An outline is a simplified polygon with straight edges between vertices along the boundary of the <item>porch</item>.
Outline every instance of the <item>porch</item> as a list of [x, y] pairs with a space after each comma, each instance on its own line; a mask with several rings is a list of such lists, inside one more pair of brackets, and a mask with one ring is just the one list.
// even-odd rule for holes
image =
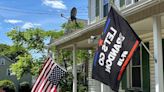
[[[122, 12], [122, 13], [125, 17], [136, 33], [139, 35], [143, 42], [148, 43], [149, 43], [149, 49], [152, 54], [154, 54], [155, 58], [156, 60], [157, 58], [157, 63], [154, 63], [154, 61], [153, 57], [149, 56], [148, 60], [150, 77], [149, 91], [152, 92], [163, 92], [163, 81], [160, 80], [163, 80], [163, 65], [162, 42], [162, 38], [164, 38], [164, 2], [161, 2], [144, 9], [138, 10], [135, 12]], [[69, 49], [73, 51], [73, 74], [74, 78], [73, 83], [73, 92], [77, 92], [77, 84], [76, 65], [76, 50], [79, 49], [86, 49], [90, 50], [90, 49], [94, 50], [97, 46], [97, 40], [103, 29], [106, 19], [104, 19], [90, 25], [82, 30], [78, 30], [53, 42], [50, 46], [54, 46], [55, 45], [57, 49]], [[138, 87], [133, 87], [133, 79], [131, 78], [133, 74], [130, 75], [132, 67], [129, 64], [126, 75], [126, 82], [131, 79], [131, 82], [124, 84], [122, 83], [120, 87], [120, 91], [126, 91], [123, 87], [125, 84], [127, 88], [136, 88]], [[99, 83], [99, 82], [91, 82], [96, 84], [95, 87], [91, 86], [90, 90], [88, 91], [92, 92], [96, 92], [94, 88], [96, 88], [98, 92], [105, 92], [111, 89], [109, 89], [104, 85]], [[144, 78], [141, 78], [141, 91], [145, 91], [143, 89], [143, 82]], [[92, 61], [93, 56], [89, 59]], [[138, 54], [142, 54], [140, 50]], [[88, 77], [92, 81], [91, 76]], [[94, 36], [98, 37], [96, 38], [92, 37]], [[92, 64], [91, 63], [90, 68], [92, 70], [91, 68]], [[141, 61], [142, 63], [142, 59], [140, 59]], [[142, 77], [142, 73], [140, 76]], [[144, 58], [144, 56], [141, 57]], [[140, 72], [142, 72], [141, 69]]]

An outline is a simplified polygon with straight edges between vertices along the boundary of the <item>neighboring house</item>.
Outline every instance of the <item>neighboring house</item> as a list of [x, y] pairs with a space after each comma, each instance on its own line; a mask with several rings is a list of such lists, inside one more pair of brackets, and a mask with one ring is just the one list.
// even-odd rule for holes
[[[164, 92], [163, 67], [163, 55], [162, 53], [164, 50], [164, 0], [112, 0], [115, 7], [122, 16], [126, 18], [126, 19], [145, 44], [149, 49], [149, 50], [153, 55], [157, 61], [155, 64], [153, 57], [149, 55], [145, 48], [141, 45], [140, 46], [136, 51], [133, 56], [130, 63], [127, 68], [122, 80], [119, 91], [120, 92], [130, 91], [131, 92], [135, 91], [150, 92]], [[50, 45], [48, 46], [53, 46], [55, 45], [57, 49], [72, 49], [73, 53], [73, 67], [74, 65], [73, 72], [74, 77], [73, 84], [73, 92], [77, 92], [76, 89], [76, 73], [77, 71], [75, 65], [76, 67], [76, 49], [96, 49], [97, 45], [88, 42], [91, 36], [99, 36], [103, 30], [104, 25], [106, 20], [106, 17], [110, 8], [110, 1], [108, 0], [88, 0], [89, 21], [89, 25], [83, 29], [72, 33], [61, 38], [60, 38]], [[92, 79], [91, 77], [92, 63], [90, 63], [89, 67], [89, 77], [88, 79], [89, 83], [89, 87], [88, 92], [112, 92], [109, 87], [99, 82]], [[94, 57], [90, 57], [90, 62], [92, 62], [93, 58]]]
[[17, 80], [16, 76], [12, 75], [11, 71], [10, 70], [10, 65], [14, 63], [16, 63], [8, 58], [9, 57], [4, 56], [0, 56], [0, 80], [10, 80], [15, 84], [16, 88], [16, 92], [18, 92], [18, 88], [20, 83], [25, 82], [29, 82], [31, 85], [31, 75], [29, 74], [24, 75], [20, 80]]

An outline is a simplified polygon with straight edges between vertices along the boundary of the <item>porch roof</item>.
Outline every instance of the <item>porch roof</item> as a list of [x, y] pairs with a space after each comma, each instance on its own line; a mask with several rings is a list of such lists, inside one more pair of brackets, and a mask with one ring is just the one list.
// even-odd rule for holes
[[[81, 30], [78, 30], [68, 35], [66, 35], [58, 39], [54, 40], [54, 42], [52, 42], [49, 46], [49, 47], [54, 46], [55, 46], [59, 49], [63, 49], [72, 47], [73, 44], [76, 44], [77, 46], [77, 48], [82, 48], [80, 49], [85, 48], [83, 49], [88, 48], [86, 49], [92, 48], [96, 45], [94, 44], [89, 44], [88, 42], [88, 38], [89, 40], [90, 36], [100, 35], [103, 29], [106, 19], [105, 17], [104, 19], [97, 22], [88, 26]], [[145, 8], [141, 7], [141, 6], [131, 10], [122, 10], [121, 12], [122, 14], [127, 20], [130, 24], [135, 24], [131, 26], [133, 27], [136, 23], [137, 26], [137, 22], [142, 20], [143, 24], [146, 24], [143, 21], [148, 18], [154, 15], [160, 14], [164, 12], [164, 2], [158, 2], [154, 3], [150, 5]], [[147, 31], [139, 30], [136, 29], [136, 33], [139, 34], [137, 35], [147, 33]]]

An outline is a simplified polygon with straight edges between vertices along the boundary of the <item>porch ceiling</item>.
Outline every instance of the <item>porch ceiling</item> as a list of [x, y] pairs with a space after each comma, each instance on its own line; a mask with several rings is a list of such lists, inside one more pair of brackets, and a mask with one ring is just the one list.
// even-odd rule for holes
[[[136, 22], [132, 24], [131, 25], [131, 26], [138, 35], [142, 35], [143, 34], [152, 32], [153, 26], [152, 27], [153, 23], [152, 17], [151, 17], [137, 22]], [[80, 49], [91, 49], [97, 46], [98, 45], [94, 42], [92, 43], [88, 43], [88, 41], [89, 37], [85, 38], [84, 40], [76, 42], [77, 48]], [[164, 15], [162, 15], [161, 18], [161, 29], [164, 29]], [[63, 48], [72, 48], [71, 45], [68, 45]], [[98, 29], [101, 30], [103, 29]]]
[[[132, 24], [131, 23], [131, 27], [135, 30], [135, 32], [139, 35], [152, 32], [153, 26], [152, 27], [153, 23], [153, 17], [148, 17], [150, 18], [147, 18], [143, 20], [136, 22]], [[164, 14], [161, 14], [161, 29], [164, 29]]]

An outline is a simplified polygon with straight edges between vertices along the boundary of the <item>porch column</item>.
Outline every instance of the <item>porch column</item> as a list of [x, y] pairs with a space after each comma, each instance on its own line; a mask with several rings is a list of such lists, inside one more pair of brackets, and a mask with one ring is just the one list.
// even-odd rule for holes
[[101, 92], [114, 92], [110, 87], [102, 83], [101, 84]]
[[161, 28], [161, 17], [159, 16], [154, 16], [153, 19], [153, 30], [154, 44], [154, 56], [157, 61], [155, 64], [155, 92], [164, 92], [163, 85], [163, 62], [162, 47], [162, 40], [161, 33], [162, 35]]
[[72, 70], [73, 74], [73, 92], [77, 92], [77, 75], [76, 62], [76, 45], [74, 43], [73, 48], [73, 72]]

